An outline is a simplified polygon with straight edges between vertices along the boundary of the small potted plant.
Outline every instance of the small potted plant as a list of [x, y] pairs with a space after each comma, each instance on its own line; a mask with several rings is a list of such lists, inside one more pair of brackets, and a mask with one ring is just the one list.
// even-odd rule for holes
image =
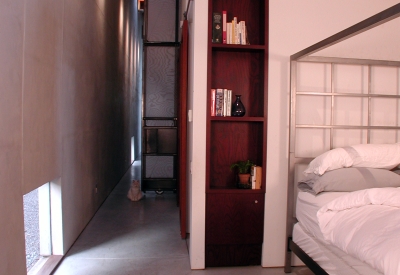
[[250, 169], [254, 164], [252, 161], [248, 160], [244, 161], [238, 161], [234, 163], [230, 166], [230, 169], [233, 170], [235, 169], [238, 173], [239, 181], [238, 186], [241, 188], [247, 188], [251, 187], [250, 180]]

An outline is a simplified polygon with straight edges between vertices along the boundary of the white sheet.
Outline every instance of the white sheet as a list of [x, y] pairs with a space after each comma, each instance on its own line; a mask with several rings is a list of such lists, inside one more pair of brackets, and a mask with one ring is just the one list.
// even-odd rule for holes
[[296, 208], [296, 217], [298, 221], [302, 224], [303, 228], [307, 230], [312, 236], [319, 238], [323, 241], [323, 236], [320, 230], [317, 217], [317, 213], [320, 208], [326, 204], [339, 197], [347, 193], [345, 192], [323, 192], [317, 195], [316, 196], [308, 192], [299, 192], [297, 197]]
[[350, 256], [331, 244], [327, 244], [325, 241], [317, 239], [304, 230], [300, 223], [294, 225], [293, 234], [293, 241], [299, 246], [321, 266], [325, 271], [331, 275], [382, 275], [382, 274], [361, 261]]
[[317, 214], [319, 224], [325, 240], [339, 248], [350, 255], [359, 259], [367, 263], [386, 275], [400, 275], [400, 188], [374, 188], [349, 193], [332, 201], [320, 209]]

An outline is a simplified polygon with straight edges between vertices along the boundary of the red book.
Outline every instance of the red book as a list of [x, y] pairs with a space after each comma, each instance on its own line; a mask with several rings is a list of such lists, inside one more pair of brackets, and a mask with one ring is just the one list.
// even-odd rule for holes
[[222, 33], [222, 39], [223, 37], [222, 42], [223, 44], [227, 44], [227, 11], [223, 10], [225, 11], [222, 11], [223, 28]]
[[216, 110], [215, 108], [216, 104], [215, 106], [216, 93], [215, 89], [211, 89], [211, 116], [216, 116]]

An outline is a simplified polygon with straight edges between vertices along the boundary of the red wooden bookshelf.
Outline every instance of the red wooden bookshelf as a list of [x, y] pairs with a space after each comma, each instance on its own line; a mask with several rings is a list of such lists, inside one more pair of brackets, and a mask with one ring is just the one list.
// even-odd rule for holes
[[[211, 111], [207, 112], [206, 161], [206, 266], [261, 265], [261, 250], [263, 239], [264, 206], [266, 171], [266, 157], [268, 77], [268, 0], [254, 0], [250, 1], [236, 0], [209, 0], [207, 82], [207, 109], [211, 110], [211, 89], [224, 88], [232, 90], [232, 99], [239, 93], [247, 111], [244, 117], [219, 117], [211, 116]], [[226, 10], [229, 22], [234, 16], [246, 22], [248, 38], [250, 45], [244, 45], [212, 43], [212, 13]], [[230, 170], [230, 165], [239, 160], [251, 160], [262, 167], [262, 189], [241, 189], [237, 188], [236, 174]]]

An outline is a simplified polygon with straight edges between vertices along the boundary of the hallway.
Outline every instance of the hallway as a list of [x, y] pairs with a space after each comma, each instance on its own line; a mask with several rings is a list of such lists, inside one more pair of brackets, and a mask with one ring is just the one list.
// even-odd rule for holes
[[[130, 168], [98, 211], [69, 251], [55, 272], [54, 275], [119, 275], [144, 274], [148, 275], [157, 274], [175, 275], [192, 274], [215, 274], [222, 275], [249, 274], [272, 275], [285, 274], [281, 268], [263, 268], [259, 266], [222, 268], [208, 268], [204, 270], [190, 270], [188, 250], [186, 241], [180, 238], [179, 230], [179, 209], [176, 204], [176, 195], [171, 192], [166, 192], [162, 195], [157, 195], [153, 192], [147, 192], [145, 198], [138, 202], [132, 202], [126, 196], [132, 179], [140, 178], [140, 162]], [[308, 275], [313, 274], [305, 268], [297, 268], [292, 274]]]

